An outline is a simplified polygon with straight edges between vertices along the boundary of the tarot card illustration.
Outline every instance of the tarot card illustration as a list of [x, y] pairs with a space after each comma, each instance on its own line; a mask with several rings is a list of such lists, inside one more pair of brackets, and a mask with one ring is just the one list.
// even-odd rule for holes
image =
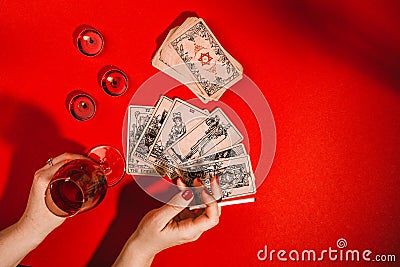
[[177, 170], [178, 172], [187, 186], [193, 186], [196, 179], [200, 179], [206, 187], [210, 184], [210, 181], [213, 177], [218, 176], [219, 182], [222, 192], [222, 198], [224, 199], [237, 197], [252, 194], [254, 194], [256, 190], [255, 183], [255, 178], [252, 169], [249, 156], [247, 155], [237, 157], [208, 162], [205, 164], [197, 165], [193, 165], [189, 167]]
[[158, 102], [146, 126], [138, 140], [136, 146], [133, 151], [134, 156], [147, 162], [147, 158], [150, 152], [150, 148], [151, 148], [157, 136], [161, 129], [168, 114], [170, 108], [173, 101], [163, 95]]
[[[170, 161], [169, 157], [164, 153], [166, 148], [174, 143], [178, 140], [194, 127], [207, 117], [209, 114], [209, 112], [198, 108], [190, 104], [183, 100], [176, 98], [172, 104], [170, 111], [162, 127], [162, 131], [160, 131], [152, 147], [151, 147], [148, 159], [152, 162], [164, 158], [167, 162]], [[173, 165], [173, 162], [169, 163]]]
[[155, 170], [152, 166], [147, 164], [138, 158], [134, 157], [133, 151], [139, 139], [142, 134], [154, 108], [150, 106], [138, 106], [130, 105], [128, 108], [128, 126], [127, 151], [128, 151], [126, 163], [127, 163], [127, 173], [129, 174], [142, 175], [140, 174], [149, 175], [155, 174]]
[[170, 44], [179, 56], [189, 70], [191, 74], [207, 95], [211, 97], [219, 91], [232, 85], [242, 78], [242, 66], [236, 61], [226, 52], [206, 25], [202, 19], [197, 19], [195, 24], [182, 33], [177, 31], [173, 36], [174, 37], [179, 34]]
[[244, 145], [240, 143], [241, 144], [238, 144], [228, 148], [221, 151], [218, 151], [212, 154], [200, 157], [196, 160], [190, 161], [182, 165], [184, 166], [205, 164], [205, 163], [218, 160], [223, 159], [231, 158], [240, 156], [245, 155], [247, 154]]
[[197, 159], [208, 154], [214, 153], [217, 151], [223, 150], [236, 144], [242, 141], [243, 137], [237, 129], [223, 112], [218, 108], [212, 112], [208, 118], [204, 120], [166, 150], [167, 152], [178, 165], [182, 165], [186, 162]]

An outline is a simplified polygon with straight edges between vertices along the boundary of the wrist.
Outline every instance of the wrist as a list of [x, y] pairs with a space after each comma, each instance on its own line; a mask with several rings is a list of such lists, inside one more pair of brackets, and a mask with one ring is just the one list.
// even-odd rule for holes
[[18, 233], [23, 236], [29, 237], [29, 241], [34, 245], [38, 245], [44, 240], [47, 235], [45, 234], [44, 234], [33, 227], [31, 226], [29, 222], [22, 218], [15, 224], [15, 225]]
[[50, 222], [50, 220], [39, 222], [34, 220], [24, 213], [20, 219], [17, 223], [19, 231], [22, 232], [28, 236], [34, 241], [38, 242], [39, 243], [43, 241], [50, 233], [62, 223], [62, 221], [55, 223]]
[[[2, 249], [1, 247], [7, 244], [12, 248], [18, 245], [18, 249], [16, 250], [14, 249], [18, 255], [21, 254], [20, 260], [29, 252], [36, 248], [44, 239], [35, 233], [33, 233], [27, 225], [20, 221], [17, 222], [5, 229], [0, 233], [4, 234], [0, 237], [1, 241], [0, 243], [0, 253]], [[1, 254], [0, 258], [2, 258]]]
[[150, 266], [156, 254], [157, 253], [147, 249], [142, 242], [141, 242], [133, 236], [126, 244], [114, 265], [115, 266], [123, 267], [124, 266]]
[[134, 239], [130, 240], [127, 246], [127, 249], [138, 259], [140, 259], [144, 261], [152, 261], [157, 253], [157, 252], [147, 248], [145, 243], [140, 241], [139, 239], [133, 238]]

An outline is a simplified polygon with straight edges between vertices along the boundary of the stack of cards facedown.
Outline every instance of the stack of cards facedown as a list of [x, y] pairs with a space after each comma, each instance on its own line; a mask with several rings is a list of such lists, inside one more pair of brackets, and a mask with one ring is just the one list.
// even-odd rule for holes
[[212, 178], [218, 176], [223, 199], [237, 197], [254, 194], [256, 190], [255, 179], [249, 158], [242, 143], [243, 136], [219, 107], [210, 112], [190, 104], [178, 98], [172, 100], [162, 95], [155, 107], [147, 106], [129, 106], [127, 153], [127, 173], [135, 175], [158, 176], [167, 176], [173, 180], [180, 176], [187, 186], [193, 186], [197, 177], [205, 186], [209, 185]]
[[242, 78], [243, 68], [240, 63], [233, 58], [221, 45], [201, 18], [190, 17], [180, 26], [172, 29], [152, 59], [152, 65], [162, 71], [184, 84], [198, 97], [205, 103], [211, 100], [218, 100], [226, 90]]

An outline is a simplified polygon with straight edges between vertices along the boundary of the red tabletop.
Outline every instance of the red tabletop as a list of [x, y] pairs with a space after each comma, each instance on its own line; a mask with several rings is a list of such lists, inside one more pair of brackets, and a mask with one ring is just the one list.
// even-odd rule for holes
[[[290, 251], [314, 250], [318, 253], [331, 247], [344, 253], [348, 250], [371, 251], [370, 260], [380, 256], [396, 255], [397, 265], [400, 260], [399, 202], [400, 182], [400, 22], [398, 1], [209, 1], [18, 1], [0, 0], [0, 174], [0, 229], [17, 221], [25, 207], [34, 172], [45, 164], [47, 159], [67, 151], [81, 154], [97, 144], [109, 144], [123, 150], [122, 131], [126, 109], [137, 88], [158, 71], [150, 63], [153, 54], [169, 28], [182, 22], [187, 16], [196, 15], [203, 18], [225, 48], [243, 65], [244, 71], [261, 89], [274, 115], [277, 138], [276, 152], [272, 168], [256, 195], [256, 203], [224, 207], [219, 225], [206, 233], [196, 242], [168, 249], [156, 256], [153, 266], [250, 266], [309, 265], [310, 261], [293, 262], [288, 255]], [[162, 204], [146, 194], [127, 174], [121, 183], [108, 191], [105, 199], [96, 209], [69, 219], [23, 260], [22, 264], [36, 266], [108, 266], [114, 261], [125, 242], [146, 212]], [[72, 41], [72, 33], [81, 24], [92, 25], [104, 35], [105, 47], [97, 57], [86, 57], [79, 53]], [[103, 92], [97, 82], [97, 74], [102, 67], [111, 64], [118, 66], [129, 75], [129, 88], [123, 96], [111, 97]], [[97, 111], [93, 119], [83, 122], [74, 120], [65, 108], [65, 98], [76, 88], [93, 95], [97, 104]], [[312, 266], [359, 266], [363, 263], [330, 260], [327, 256]], [[277, 258], [277, 252], [261, 262], [256, 255], [267, 246], [268, 252], [286, 250], [287, 263]], [[253, 134], [249, 143], [256, 148], [261, 135]], [[258, 163], [259, 151], [253, 149], [250, 155], [254, 164]], [[396, 266], [396, 263], [373, 262], [374, 266]], [[220, 99], [229, 103], [234, 96], [229, 92]], [[338, 239], [346, 239], [347, 246], [343, 247]]]

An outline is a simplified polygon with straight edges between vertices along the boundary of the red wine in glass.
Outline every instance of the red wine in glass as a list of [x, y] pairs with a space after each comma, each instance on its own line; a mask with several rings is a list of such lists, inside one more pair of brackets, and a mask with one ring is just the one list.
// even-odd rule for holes
[[104, 198], [108, 188], [118, 183], [122, 178], [125, 172], [125, 163], [124, 159], [118, 150], [113, 147], [104, 145], [93, 148], [89, 153], [89, 158], [73, 160], [63, 165], [55, 174], [51, 180], [47, 188], [45, 198], [46, 204], [50, 211], [54, 214], [61, 217], [69, 217], [92, 209], [99, 205]]
[[[53, 197], [53, 200], [56, 206], [63, 210], [60, 212], [65, 212], [70, 215], [76, 214], [82, 207], [84, 202], [84, 196], [82, 191], [78, 184], [72, 180], [58, 179], [52, 183], [50, 189], [50, 193]], [[80, 175], [85, 175], [84, 173]]]

